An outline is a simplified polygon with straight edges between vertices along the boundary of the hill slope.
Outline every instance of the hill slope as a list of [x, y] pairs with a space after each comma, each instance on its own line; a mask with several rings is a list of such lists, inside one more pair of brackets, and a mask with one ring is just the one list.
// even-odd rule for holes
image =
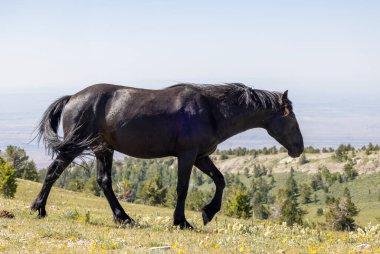
[[[277, 173], [288, 172], [292, 166], [296, 171], [310, 173], [316, 173], [319, 167], [323, 165], [327, 167], [332, 172], [342, 172], [343, 170], [344, 162], [337, 162], [333, 157], [334, 153], [307, 153], [306, 158], [308, 162], [302, 165], [299, 164], [299, 159], [289, 157], [285, 152], [273, 155], [260, 155], [254, 158], [252, 155], [240, 156], [227, 156], [230, 157], [221, 161], [220, 156], [214, 155], [212, 157], [219, 169], [223, 172], [237, 173], [238, 171], [243, 172], [244, 168], [253, 169], [254, 164], [260, 164], [264, 165], [268, 168], [273, 170], [273, 173]], [[361, 174], [367, 174], [376, 172], [380, 172], [380, 151], [374, 152], [368, 155], [363, 151], [361, 151], [356, 153], [354, 158], [355, 168]]]
[[40, 220], [35, 219], [36, 214], [30, 212], [29, 206], [40, 188], [41, 184], [22, 180], [18, 180], [18, 191], [14, 200], [0, 198], [0, 210], [6, 210], [15, 214], [15, 219], [0, 218], [0, 252], [11, 253], [82, 253], [86, 252], [95, 253], [113, 252], [118, 253], [157, 253], [161, 252], [174, 253], [235, 253], [240, 252], [253, 253], [272, 253], [278, 251], [284, 251], [288, 253], [343, 253], [354, 252], [366, 249], [374, 253], [380, 251], [380, 225], [371, 227], [365, 232], [361, 230], [351, 233], [330, 232], [298, 227], [290, 228], [268, 222], [233, 219], [218, 215], [215, 220], [205, 227], [201, 225], [201, 218], [199, 213], [187, 212], [187, 216], [190, 222], [196, 226], [197, 230], [193, 231], [180, 231], [171, 227], [172, 209], [122, 203], [128, 213], [141, 224], [136, 228], [125, 228], [119, 227], [113, 223], [110, 210], [105, 199], [82, 193], [76, 193], [57, 188], [53, 188], [48, 204], [47, 209], [49, 215], [46, 219]]

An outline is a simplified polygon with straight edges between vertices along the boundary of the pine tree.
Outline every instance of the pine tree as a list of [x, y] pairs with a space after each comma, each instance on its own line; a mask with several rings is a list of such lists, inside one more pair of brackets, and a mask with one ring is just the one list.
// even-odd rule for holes
[[297, 183], [294, 178], [294, 171], [293, 167], [291, 167], [290, 174], [289, 178], [287, 180], [285, 185], [285, 189], [288, 195], [289, 196], [293, 196], [297, 197], [299, 195], [299, 191]]
[[19, 147], [8, 145], [5, 152], [5, 157], [8, 162], [12, 164], [15, 171], [16, 177], [28, 180], [37, 181], [38, 181], [38, 174], [35, 163], [33, 161], [29, 161], [29, 157], [26, 154], [25, 150]]
[[340, 231], [349, 230], [353, 230], [357, 227], [353, 218], [354, 216], [358, 215], [359, 211], [356, 206], [352, 201], [351, 195], [348, 189], [349, 188], [345, 188], [343, 195], [340, 199], [334, 200], [331, 203], [328, 211], [325, 216], [326, 216], [326, 222], [332, 226], [332, 229]]
[[311, 185], [311, 188], [315, 191], [319, 190], [319, 189], [323, 188], [323, 184], [322, 175], [320, 171], [318, 169], [318, 174], [317, 172], [314, 176], [313, 174]]
[[312, 201], [311, 194], [312, 196], [312, 190], [310, 186], [306, 184], [302, 184], [301, 186], [300, 184], [300, 195], [301, 203], [304, 204], [311, 203]]
[[278, 194], [279, 206], [279, 211], [280, 215], [279, 217], [280, 221], [285, 222], [289, 227], [296, 223], [301, 225], [303, 222], [303, 217], [306, 212], [300, 208], [297, 199], [299, 195], [298, 190], [298, 186], [294, 178], [294, 170], [295, 169], [291, 168], [290, 175], [286, 182], [285, 189], [281, 189]]
[[25, 164], [23, 173], [22, 174], [21, 178], [24, 179], [34, 181], [38, 181], [38, 173], [34, 161], [27, 161]]
[[0, 157], [0, 194], [6, 198], [13, 198], [15, 193], [16, 193], [17, 188], [16, 177], [15, 171], [11, 164], [10, 164], [6, 162]]
[[260, 175], [255, 175], [257, 176], [253, 178], [251, 188], [252, 205], [253, 207], [254, 217], [258, 219], [266, 219], [268, 218], [270, 214], [269, 205], [273, 203], [274, 201], [274, 197], [270, 195], [270, 191], [274, 186], [274, 180], [273, 175], [272, 175], [270, 184], [269, 182]]
[[24, 149], [22, 149], [19, 147], [10, 145], [8, 146], [7, 147], [5, 153], [7, 161], [10, 162], [15, 170], [16, 177], [17, 177], [21, 178], [24, 170], [24, 165], [25, 163], [29, 158], [26, 154]]
[[168, 207], [174, 208], [176, 205], [177, 199], [177, 195], [176, 186], [174, 185], [171, 187], [170, 187], [167, 193], [165, 204]]
[[130, 181], [125, 178], [123, 180], [119, 182], [117, 186], [118, 192], [118, 198], [124, 201], [130, 202], [134, 202], [136, 198], [137, 185], [131, 183]]
[[352, 160], [349, 160], [344, 166], [344, 176], [349, 180], [353, 180], [358, 176], [358, 172], [353, 168], [353, 164]]

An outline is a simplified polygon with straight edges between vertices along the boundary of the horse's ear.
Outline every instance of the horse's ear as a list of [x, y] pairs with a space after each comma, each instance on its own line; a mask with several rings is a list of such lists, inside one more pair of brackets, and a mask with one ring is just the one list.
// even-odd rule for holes
[[290, 113], [292, 109], [291, 108], [291, 103], [289, 102], [288, 95], [288, 90], [286, 90], [281, 97], [282, 105], [284, 109], [284, 116], [290, 115], [288, 114]]
[[288, 98], [288, 90], [286, 90], [283, 94], [281, 98], [283, 104], [285, 104], [289, 101]]

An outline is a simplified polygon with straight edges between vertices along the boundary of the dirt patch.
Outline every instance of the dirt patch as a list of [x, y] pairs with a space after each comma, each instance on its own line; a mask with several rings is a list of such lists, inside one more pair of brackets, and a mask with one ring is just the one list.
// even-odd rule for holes
[[14, 214], [10, 212], [5, 210], [1, 210], [0, 213], [0, 218], [6, 218], [11, 219], [15, 217], [15, 216]]

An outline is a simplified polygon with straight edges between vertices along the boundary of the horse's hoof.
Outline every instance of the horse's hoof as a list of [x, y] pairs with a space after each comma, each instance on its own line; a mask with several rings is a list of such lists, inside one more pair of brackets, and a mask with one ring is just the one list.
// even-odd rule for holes
[[46, 212], [44, 215], [40, 214], [39, 213], [36, 217], [36, 219], [42, 219], [46, 217], [47, 216]]
[[205, 210], [203, 208], [202, 213], [202, 217], [204, 225], [205, 225], [209, 224], [207, 223], [210, 222], [209, 218]]
[[32, 206], [31, 209], [33, 211], [38, 211], [38, 216], [37, 214], [36, 219], [42, 219], [46, 217], [47, 215], [45, 208], [39, 207], [38, 209], [36, 206]]
[[136, 226], [136, 222], [132, 219], [128, 217], [126, 218], [114, 218], [115, 223], [118, 224], [123, 225], [127, 225]]
[[185, 220], [185, 221], [180, 222], [176, 222], [175, 221], [174, 226], [179, 227], [179, 229], [184, 230], [184, 229], [193, 230], [195, 229], [190, 223]]

